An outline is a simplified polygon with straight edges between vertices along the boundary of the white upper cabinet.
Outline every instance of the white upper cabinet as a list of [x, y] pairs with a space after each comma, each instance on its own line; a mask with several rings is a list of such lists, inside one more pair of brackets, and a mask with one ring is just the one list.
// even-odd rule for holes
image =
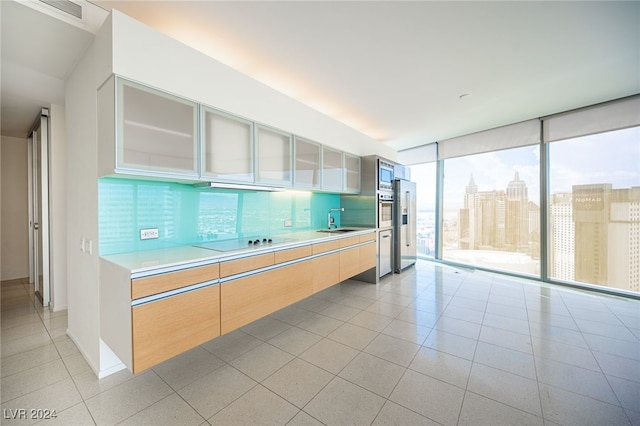
[[260, 183], [266, 183], [284, 186], [291, 186], [292, 182], [292, 138], [290, 134], [260, 125], [256, 125], [257, 174], [256, 181]]
[[172, 175], [178, 174], [183, 177], [198, 177], [197, 128], [197, 104], [126, 80], [117, 79], [116, 136], [116, 172], [121, 170], [163, 175]]
[[301, 188], [320, 189], [321, 163], [321, 145], [317, 143], [311, 142], [295, 136], [294, 141], [294, 154], [295, 158], [294, 169], [294, 186]]
[[201, 173], [203, 178], [207, 180], [221, 180], [239, 182], [254, 182], [253, 157], [253, 123], [249, 121], [205, 107], [202, 107], [202, 164]]
[[345, 177], [345, 182], [344, 191], [351, 193], [359, 193], [361, 190], [360, 183], [361, 179], [360, 177], [361, 172], [360, 157], [346, 153], [344, 153]]
[[343, 177], [344, 173], [343, 162], [343, 155], [342, 151], [337, 150], [324, 146], [323, 145], [322, 153], [323, 151], [322, 165], [323, 163], [322, 190], [341, 192], [343, 189]]
[[350, 193], [360, 193], [360, 158], [306, 139], [293, 136], [289, 133], [203, 105], [112, 75], [98, 90], [98, 164], [100, 177], [118, 174], [153, 177], [189, 182], [201, 180], [247, 184], [257, 183], [275, 186]]

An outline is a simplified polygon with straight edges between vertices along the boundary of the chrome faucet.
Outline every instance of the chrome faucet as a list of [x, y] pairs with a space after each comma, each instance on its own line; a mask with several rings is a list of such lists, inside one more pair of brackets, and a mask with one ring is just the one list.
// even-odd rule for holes
[[335, 211], [344, 211], [344, 208], [333, 208], [329, 210], [328, 215], [328, 229], [331, 229], [332, 224], [333, 225], [337, 228], [332, 219], [331, 213]]

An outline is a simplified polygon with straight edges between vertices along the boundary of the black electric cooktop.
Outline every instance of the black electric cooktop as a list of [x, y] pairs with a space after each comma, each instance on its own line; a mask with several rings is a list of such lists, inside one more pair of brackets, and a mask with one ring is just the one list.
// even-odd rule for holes
[[195, 247], [224, 252], [255, 248], [265, 248], [277, 244], [293, 241], [293, 239], [280, 238], [276, 237], [250, 237], [252, 238], [247, 238], [228, 240], [214, 241], [202, 243], [194, 245]]

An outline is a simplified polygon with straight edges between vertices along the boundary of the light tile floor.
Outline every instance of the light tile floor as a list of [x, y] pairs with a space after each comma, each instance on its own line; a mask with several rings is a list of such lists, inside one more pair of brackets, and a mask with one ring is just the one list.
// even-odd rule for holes
[[1, 340], [2, 344], [1, 380], [2, 424], [35, 423], [36, 419], [14, 420], [22, 409], [55, 410], [58, 418], [40, 421], [47, 425], [144, 425], [257, 425], [369, 424], [421, 425], [521, 425], [525, 424], [574, 425], [640, 425], [640, 301], [537, 283], [532, 281], [422, 262], [401, 274], [385, 277], [377, 286], [348, 280], [225, 336], [213, 340], [135, 377], [124, 370], [99, 381], [66, 334], [66, 312], [51, 313], [40, 306], [23, 280], [2, 282]]

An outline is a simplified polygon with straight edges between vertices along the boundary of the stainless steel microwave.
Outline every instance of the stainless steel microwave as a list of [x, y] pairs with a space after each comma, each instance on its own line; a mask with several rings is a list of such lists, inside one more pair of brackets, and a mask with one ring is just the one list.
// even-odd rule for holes
[[378, 190], [383, 191], [392, 191], [393, 189], [394, 169], [394, 165], [379, 159], [378, 178]]

